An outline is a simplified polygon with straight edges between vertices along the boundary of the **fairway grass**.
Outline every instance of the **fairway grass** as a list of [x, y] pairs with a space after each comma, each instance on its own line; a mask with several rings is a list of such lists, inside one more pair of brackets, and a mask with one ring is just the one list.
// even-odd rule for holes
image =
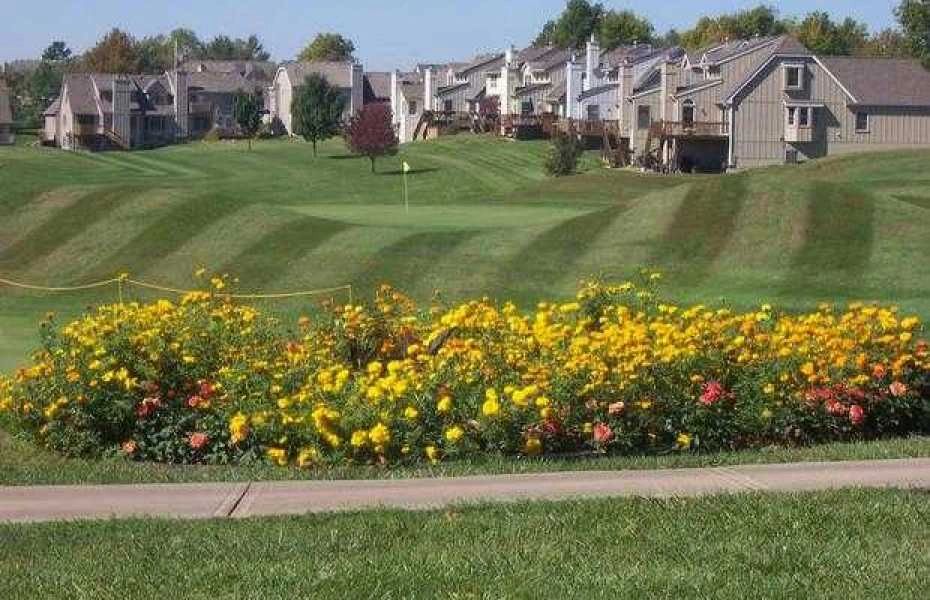
[[114, 521], [0, 526], [0, 572], [6, 597], [21, 599], [58, 597], [95, 598], [648, 598], [868, 598], [909, 599], [926, 597], [930, 573], [930, 496], [926, 492], [849, 490], [814, 494], [725, 496], [683, 500], [624, 499], [459, 507], [430, 513], [393, 511], [234, 521]]
[[[288, 291], [353, 285], [356, 297], [368, 297], [380, 283], [390, 283], [424, 302], [439, 292], [448, 300], [487, 296], [529, 307], [541, 300], [571, 297], [579, 280], [592, 276], [621, 281], [645, 265], [665, 271], [665, 294], [684, 303], [724, 301], [743, 308], [769, 301], [785, 308], [809, 308], [822, 301], [878, 300], [930, 317], [930, 249], [929, 152], [901, 152], [825, 160], [798, 167], [781, 167], [725, 176], [664, 177], [599, 168], [595, 156], [585, 157], [582, 175], [551, 180], [542, 173], [545, 142], [514, 142], [475, 136], [461, 136], [404, 146], [398, 156], [379, 161], [379, 174], [370, 174], [365, 161], [347, 156], [341, 141], [327, 142], [316, 159], [307, 144], [281, 140], [258, 142], [250, 153], [244, 143], [191, 144], [144, 152], [88, 154], [22, 146], [0, 149], [0, 274], [30, 283], [64, 285], [109, 278], [120, 272], [173, 287], [193, 287], [192, 272], [202, 266], [238, 277], [240, 291]], [[115, 288], [60, 296], [0, 288], [0, 371], [14, 368], [38, 342], [36, 324], [47, 311], [69, 319], [91, 304], [116, 300]], [[261, 305], [291, 321], [314, 308], [315, 301], [294, 299]], [[411, 164], [409, 213], [404, 209], [401, 160]], [[155, 295], [130, 289], [129, 298], [152, 299]]]

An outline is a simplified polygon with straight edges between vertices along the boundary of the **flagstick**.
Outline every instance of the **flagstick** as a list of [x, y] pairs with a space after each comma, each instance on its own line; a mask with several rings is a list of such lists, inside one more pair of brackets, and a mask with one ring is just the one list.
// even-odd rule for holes
[[408, 170], [404, 169], [403, 178], [404, 193], [405, 207], [405, 213], [409, 215], [409, 202], [407, 180], [407, 171]]

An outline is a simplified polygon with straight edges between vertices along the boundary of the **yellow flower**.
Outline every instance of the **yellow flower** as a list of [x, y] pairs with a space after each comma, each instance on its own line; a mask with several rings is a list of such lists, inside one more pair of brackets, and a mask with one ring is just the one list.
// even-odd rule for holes
[[541, 454], [543, 449], [543, 444], [539, 437], [535, 436], [529, 436], [525, 441], [523, 451], [527, 456], [535, 456]]
[[350, 442], [353, 447], [360, 448], [365, 446], [368, 442], [368, 431], [362, 430], [357, 430], [352, 434]]
[[460, 426], [456, 425], [446, 429], [444, 435], [445, 439], [451, 444], [457, 444], [463, 437], [465, 432]]
[[425, 455], [430, 462], [434, 464], [438, 462], [440, 457], [440, 453], [436, 446], [432, 445], [425, 446], [424, 453]]
[[279, 466], [286, 466], [288, 462], [287, 451], [282, 448], [272, 447], [267, 449], [266, 454], [269, 459], [273, 462]]
[[769, 383], [763, 387], [763, 391], [765, 394], [772, 395], [775, 393], [776, 389], [774, 385], [775, 384]]
[[391, 438], [391, 434], [389, 429], [384, 423], [377, 423], [368, 433], [368, 437], [372, 443], [378, 446], [382, 446], [390, 442]]
[[239, 412], [230, 419], [229, 427], [230, 435], [230, 439], [233, 444], [237, 444], [244, 440], [249, 434], [249, 420], [247, 416], [240, 412]]
[[417, 408], [413, 406], [407, 406], [404, 411], [404, 417], [408, 420], [413, 421], [417, 419], [419, 415], [419, 412]]
[[442, 414], [449, 413], [452, 409], [453, 405], [452, 398], [449, 396], [442, 396], [437, 404], [437, 411]]
[[499, 415], [501, 408], [496, 391], [493, 389], [488, 389], [486, 393], [486, 399], [482, 406], [482, 414], [486, 417], [493, 418]]
[[299, 454], [298, 453], [297, 463], [300, 468], [304, 468], [314, 464], [319, 460], [320, 456], [319, 450], [313, 447], [309, 447], [301, 450]]
[[676, 439], [677, 446], [681, 449], [687, 449], [691, 447], [693, 437], [690, 434], [682, 432], [683, 433], [679, 433]]

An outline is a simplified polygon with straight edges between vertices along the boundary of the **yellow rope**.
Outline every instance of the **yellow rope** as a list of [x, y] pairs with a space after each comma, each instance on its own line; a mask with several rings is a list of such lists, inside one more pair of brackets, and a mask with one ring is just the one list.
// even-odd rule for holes
[[[120, 295], [122, 295], [122, 284], [124, 283], [147, 289], [182, 295], [202, 292], [204, 290], [188, 290], [170, 287], [132, 279], [123, 276], [116, 278], [74, 286], [60, 287], [43, 286], [19, 282], [0, 277], [0, 284], [27, 290], [51, 292], [72, 292], [98, 288], [116, 284], [119, 288]], [[343, 291], [348, 292], [349, 302], [353, 302], [353, 290], [351, 284], [329, 288], [291, 292], [273, 293], [227, 294], [221, 294], [227, 298], [240, 299], [285, 299], [289, 298], [324, 295]]]

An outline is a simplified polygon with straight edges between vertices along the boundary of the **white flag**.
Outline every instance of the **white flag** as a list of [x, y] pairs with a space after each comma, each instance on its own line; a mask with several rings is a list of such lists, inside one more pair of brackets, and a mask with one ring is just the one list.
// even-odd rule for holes
[[405, 161], [403, 163], [403, 172], [406, 173], [407, 173], [411, 171], [411, 168], [409, 164]]

